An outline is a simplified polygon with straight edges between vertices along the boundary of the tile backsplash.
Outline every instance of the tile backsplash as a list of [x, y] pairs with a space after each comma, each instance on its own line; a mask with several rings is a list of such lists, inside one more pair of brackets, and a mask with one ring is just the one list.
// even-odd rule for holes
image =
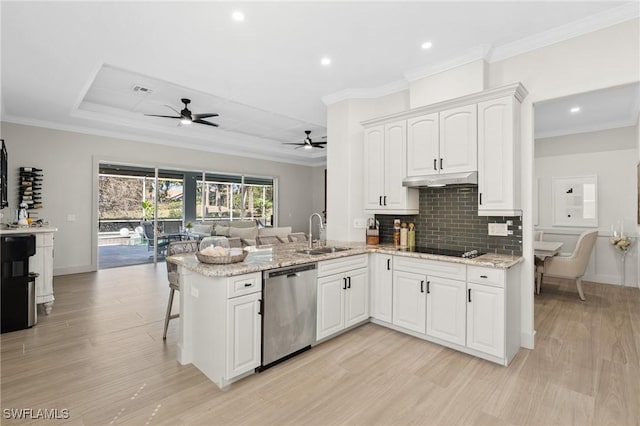
[[[462, 250], [471, 250], [476, 249], [482, 252], [518, 255], [522, 255], [522, 242], [521, 217], [494, 217], [478, 216], [477, 200], [478, 196], [478, 186], [467, 185], [463, 186], [449, 186], [441, 188], [419, 188], [419, 215], [376, 215], [376, 219], [380, 222], [381, 243], [393, 243], [393, 220], [397, 218], [402, 222], [415, 223], [416, 227], [416, 245], [422, 246]], [[488, 223], [504, 223], [508, 220], [513, 220], [513, 225], [507, 228], [514, 233], [508, 236], [488, 236]]]

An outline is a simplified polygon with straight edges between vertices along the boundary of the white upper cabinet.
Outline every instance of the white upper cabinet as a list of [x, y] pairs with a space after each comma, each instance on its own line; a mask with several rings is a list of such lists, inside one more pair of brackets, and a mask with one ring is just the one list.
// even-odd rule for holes
[[469, 172], [477, 170], [477, 110], [474, 104], [407, 119], [407, 177], [416, 176], [434, 175], [442, 173], [448, 173]]
[[439, 173], [439, 160], [440, 156], [439, 137], [439, 113], [434, 113], [423, 116], [408, 119], [407, 124], [407, 177], [414, 176], [434, 175]]
[[402, 181], [406, 174], [406, 120], [401, 120], [365, 129], [364, 158], [364, 178], [365, 210], [373, 212], [384, 212], [396, 214], [416, 214], [418, 210], [418, 190], [402, 187]]
[[501, 98], [478, 103], [478, 210], [480, 216], [513, 216], [521, 214], [519, 187], [520, 187], [519, 172], [519, 114], [514, 113], [519, 110], [519, 103], [513, 95]]
[[441, 173], [450, 173], [469, 172], [477, 170], [477, 108], [475, 104], [442, 111], [439, 113], [440, 143], [440, 157], [438, 161], [438, 165]]

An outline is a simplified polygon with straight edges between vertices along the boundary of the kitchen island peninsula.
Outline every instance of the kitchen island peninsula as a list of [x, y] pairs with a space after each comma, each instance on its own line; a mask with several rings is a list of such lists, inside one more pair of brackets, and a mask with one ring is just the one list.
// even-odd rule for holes
[[[221, 388], [263, 368], [263, 320], [266, 309], [264, 284], [271, 273], [286, 270], [286, 276], [295, 279], [302, 274], [297, 271], [313, 272], [316, 285], [314, 297], [316, 301], [315, 339], [312, 346], [369, 321], [504, 365], [508, 364], [520, 347], [520, 256], [484, 254], [472, 258], [447, 256], [398, 249], [390, 245], [368, 246], [362, 243], [328, 242], [327, 246], [309, 250], [304, 243], [293, 243], [258, 249], [247, 256], [243, 262], [220, 265], [200, 263], [193, 253], [171, 256], [166, 260], [178, 265], [180, 288], [180, 318], [177, 359], [182, 364], [193, 364]], [[292, 326], [291, 333], [303, 332]]]

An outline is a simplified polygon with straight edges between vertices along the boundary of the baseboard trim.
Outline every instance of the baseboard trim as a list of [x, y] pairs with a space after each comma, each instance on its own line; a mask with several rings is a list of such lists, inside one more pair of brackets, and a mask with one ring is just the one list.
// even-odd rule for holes
[[83, 266], [74, 267], [60, 268], [54, 268], [53, 273], [54, 276], [67, 275], [76, 274], [80, 273], [95, 272], [96, 268], [90, 265]]

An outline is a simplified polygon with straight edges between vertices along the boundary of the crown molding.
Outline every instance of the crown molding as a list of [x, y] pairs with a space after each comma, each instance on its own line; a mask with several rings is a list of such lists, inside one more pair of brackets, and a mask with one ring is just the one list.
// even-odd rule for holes
[[553, 44], [561, 42], [592, 32], [640, 17], [640, 4], [636, 1], [592, 15], [583, 19], [566, 24], [513, 42], [495, 47], [489, 58], [489, 62], [496, 62]]
[[424, 67], [417, 68], [407, 71], [404, 75], [407, 81], [412, 82], [427, 77], [480, 60], [487, 60], [491, 53], [493, 48], [490, 44], [484, 44], [475, 47], [458, 56], [437, 64]]
[[321, 100], [326, 106], [348, 99], [373, 99], [396, 93], [408, 89], [410, 84], [405, 80], [398, 80], [388, 84], [372, 88], [347, 89], [331, 94], [322, 97]]
[[70, 132], [117, 139], [165, 146], [226, 155], [298, 165], [316, 167], [326, 164], [326, 156], [320, 157], [316, 155], [312, 157], [304, 158], [289, 156], [280, 151], [270, 154], [246, 150], [248, 149], [243, 146], [237, 146], [229, 147], [217, 143], [207, 146], [189, 142], [184, 139], [174, 139], [158, 137], [150, 137], [139, 135], [135, 135], [119, 131], [98, 129], [75, 125], [56, 123], [8, 115], [2, 117], [2, 123], [8, 123], [54, 130]]

